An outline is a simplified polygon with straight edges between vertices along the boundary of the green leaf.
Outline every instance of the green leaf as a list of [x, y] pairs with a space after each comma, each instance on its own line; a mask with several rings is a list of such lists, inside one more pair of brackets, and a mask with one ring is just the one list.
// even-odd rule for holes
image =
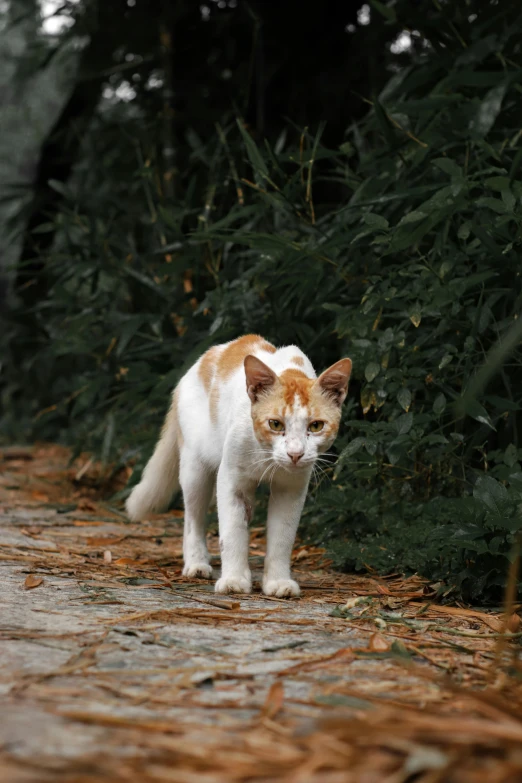
[[479, 334], [482, 334], [487, 328], [493, 318], [493, 314], [490, 307], [486, 304], [480, 310], [478, 322], [477, 326]]
[[137, 315], [135, 316], [131, 316], [127, 322], [123, 324], [119, 333], [116, 351], [116, 356], [121, 357], [131, 340], [146, 320], [145, 315]]
[[502, 82], [486, 93], [486, 95], [477, 108], [474, 116], [470, 122], [469, 128], [472, 134], [475, 138], [484, 138], [489, 132], [493, 126], [500, 112], [503, 100], [506, 92], [507, 86], [507, 82]]
[[515, 445], [512, 443], [508, 445], [505, 451], [503, 460], [506, 465], [511, 468], [517, 463], [518, 459], [518, 451]]
[[497, 176], [493, 177], [490, 177], [485, 180], [485, 184], [492, 189], [501, 192], [505, 190], [509, 190], [511, 185], [511, 181], [509, 177], [505, 176]]
[[460, 406], [464, 412], [472, 418], [481, 423], [485, 424], [493, 430], [496, 430], [486, 410], [477, 400], [463, 397], [460, 402]]
[[465, 221], [459, 228], [457, 234], [458, 238], [462, 240], [466, 240], [469, 238], [471, 231], [471, 221]]
[[412, 427], [413, 423], [413, 412], [408, 412], [410, 413], [406, 413], [395, 420], [394, 424], [398, 435], [404, 435], [409, 433]]
[[446, 398], [444, 394], [440, 393], [435, 399], [433, 405], [433, 411], [436, 416], [440, 417], [443, 413], [446, 407]]
[[32, 229], [31, 234], [42, 234], [54, 232], [56, 231], [56, 225], [51, 222], [44, 222]]
[[427, 217], [429, 213], [418, 210], [413, 210], [405, 215], [401, 219], [397, 225], [402, 226], [412, 223], [417, 222]]
[[409, 389], [404, 387], [399, 390], [397, 395], [397, 399], [402, 408], [403, 408], [407, 413], [411, 405], [412, 397], [411, 393]]
[[355, 154], [356, 151], [353, 145], [349, 142], [345, 142], [339, 145], [339, 150], [348, 157], [350, 157]]
[[499, 214], [504, 214], [508, 211], [505, 204], [502, 200], [491, 197], [483, 197], [476, 200], [476, 205], [479, 207], [486, 207], [490, 209]]
[[368, 225], [374, 228], [379, 229], [387, 230], [389, 227], [389, 223], [387, 219], [375, 213], [371, 212], [366, 212], [363, 216], [363, 221]]
[[516, 204], [516, 198], [508, 187], [502, 191], [502, 199], [506, 207], [508, 212], [513, 212]]
[[392, 148], [395, 144], [395, 138], [392, 126], [381, 103], [376, 96], [373, 101], [373, 105], [376, 119], [379, 126], [386, 140], [389, 147]]
[[483, 503], [490, 511], [499, 516], [502, 514], [503, 507], [508, 498], [508, 492], [505, 486], [490, 476], [484, 475], [478, 478], [473, 490], [473, 497]]
[[462, 168], [455, 163], [452, 159], [448, 158], [438, 158], [431, 161], [435, 166], [445, 173], [455, 178], [459, 178], [463, 176]]
[[378, 445], [376, 441], [371, 439], [366, 439], [364, 445], [365, 449], [368, 454], [372, 456], [376, 453], [377, 449], [377, 445]]
[[348, 443], [348, 444], [342, 451], [339, 457], [338, 462], [336, 468], [336, 477], [343, 463], [347, 461], [347, 460], [361, 449], [362, 449], [365, 444], [366, 440], [364, 437], [356, 437]]
[[61, 181], [54, 179], [49, 179], [48, 182], [49, 187], [53, 189], [54, 191], [67, 198], [71, 198], [71, 193], [69, 189], [65, 183]]
[[238, 118], [237, 124], [243, 138], [249, 159], [257, 179], [263, 182], [268, 176], [268, 169], [263, 158], [250, 134], [244, 126], [243, 122]]
[[379, 373], [381, 368], [379, 364], [375, 362], [371, 362], [366, 365], [365, 371], [365, 377], [368, 382], [372, 382], [376, 378]]
[[394, 23], [397, 21], [396, 12], [395, 8], [387, 5], [379, 0], [369, 0], [371, 6], [376, 10], [389, 22]]

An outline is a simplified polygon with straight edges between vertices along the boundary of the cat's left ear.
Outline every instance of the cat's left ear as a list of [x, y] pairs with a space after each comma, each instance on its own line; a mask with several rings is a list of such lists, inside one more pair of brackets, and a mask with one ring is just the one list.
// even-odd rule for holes
[[253, 355], [247, 355], [244, 360], [244, 364], [246, 379], [247, 392], [253, 404], [257, 402], [260, 396], [267, 392], [277, 381], [277, 375], [263, 362]]
[[325, 394], [331, 398], [340, 406], [346, 398], [348, 389], [348, 385], [352, 369], [352, 362], [348, 357], [337, 362], [321, 374], [317, 380], [317, 383]]

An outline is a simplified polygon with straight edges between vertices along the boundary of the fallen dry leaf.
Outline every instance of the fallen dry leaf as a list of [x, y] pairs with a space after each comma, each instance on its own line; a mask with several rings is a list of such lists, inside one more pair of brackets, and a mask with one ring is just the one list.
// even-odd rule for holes
[[75, 526], [82, 527], [102, 526], [104, 523], [100, 521], [82, 520], [74, 520], [70, 523]]
[[25, 589], [27, 590], [35, 588], [39, 586], [43, 583], [43, 577], [37, 576], [30, 573], [26, 578], [24, 584]]
[[379, 652], [384, 652], [388, 650], [390, 646], [386, 640], [382, 635], [378, 633], [373, 633], [370, 637], [368, 644], [368, 648], [372, 651]]
[[146, 564], [141, 561], [131, 558], [127, 557], [123, 557], [113, 561], [113, 565], [117, 565], [124, 566], [122, 565], [131, 566], [142, 566]]
[[12, 446], [0, 449], [0, 456], [5, 460], [30, 460], [34, 459], [33, 447], [24, 447]]
[[354, 660], [355, 656], [352, 648], [342, 648], [333, 654], [326, 656], [318, 656], [304, 661], [286, 669], [278, 673], [278, 676], [287, 675], [291, 675], [306, 671], [312, 671], [319, 668], [322, 668], [332, 663], [336, 663], [341, 660], [345, 661], [349, 663]]
[[[501, 632], [503, 623], [501, 617], [474, 610], [457, 607], [447, 606], [442, 606], [431, 604], [429, 608], [432, 612], [451, 615], [455, 617], [466, 618], [471, 620], [475, 619], [480, 621], [496, 632]], [[421, 607], [422, 604], [411, 602], [411, 606]]]
[[39, 501], [40, 502], [48, 502], [49, 498], [48, 494], [45, 493], [37, 490], [33, 490], [31, 493], [31, 497], [35, 500]]
[[86, 540], [87, 545], [99, 547], [108, 547], [125, 540], [126, 536], [110, 537], [88, 537]]
[[235, 611], [240, 608], [240, 602], [223, 599], [215, 599], [211, 598], [205, 599], [201, 599], [191, 595], [187, 595], [187, 598], [209, 605], [224, 609]]
[[20, 532], [24, 535], [25, 535], [29, 537], [38, 537], [41, 533], [42, 532], [42, 528], [34, 526], [30, 529], [24, 528], [20, 528]]
[[281, 711], [283, 705], [284, 695], [284, 687], [282, 682], [279, 680], [272, 684], [269, 690], [261, 712], [261, 717], [272, 719]]
[[96, 511], [97, 507], [94, 502], [86, 498], [81, 498], [78, 503], [77, 507], [79, 510], [90, 511]]
[[507, 625], [507, 630], [512, 633], [516, 633], [520, 630], [521, 618], [517, 613], [513, 613], [509, 619]]
[[365, 602], [366, 600], [366, 596], [357, 596], [349, 599], [346, 602], [342, 608], [345, 609], [351, 609], [360, 604]]

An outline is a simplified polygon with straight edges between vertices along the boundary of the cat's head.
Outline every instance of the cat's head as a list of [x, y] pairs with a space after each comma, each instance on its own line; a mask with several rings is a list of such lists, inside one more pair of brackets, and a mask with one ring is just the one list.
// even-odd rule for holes
[[290, 368], [278, 375], [257, 357], [249, 354], [244, 361], [247, 391], [252, 404], [251, 409], [255, 437], [265, 449], [271, 449], [274, 461], [288, 470], [295, 471], [310, 467], [320, 455], [326, 451], [336, 438], [341, 416], [341, 407], [347, 393], [352, 366], [351, 360], [346, 358], [339, 361], [326, 370], [316, 379], [308, 378], [302, 370]]

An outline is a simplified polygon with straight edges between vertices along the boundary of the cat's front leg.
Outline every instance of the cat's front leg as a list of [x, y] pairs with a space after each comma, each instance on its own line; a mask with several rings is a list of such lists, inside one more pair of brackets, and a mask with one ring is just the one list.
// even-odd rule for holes
[[300, 593], [300, 588], [296, 581], [291, 578], [291, 554], [302, 511], [306, 497], [310, 476], [308, 472], [305, 476], [296, 477], [289, 483], [274, 483], [269, 502], [267, 522], [267, 546], [263, 582], [263, 592], [267, 595], [279, 597], [297, 597]]
[[220, 579], [216, 582], [215, 589], [216, 593], [250, 593], [252, 589], [252, 578], [248, 562], [249, 544], [249, 533], [248, 526], [250, 519], [253, 500], [254, 488], [252, 484], [244, 485], [235, 472], [229, 470], [223, 462], [218, 472], [217, 483], [217, 498], [222, 574]]

